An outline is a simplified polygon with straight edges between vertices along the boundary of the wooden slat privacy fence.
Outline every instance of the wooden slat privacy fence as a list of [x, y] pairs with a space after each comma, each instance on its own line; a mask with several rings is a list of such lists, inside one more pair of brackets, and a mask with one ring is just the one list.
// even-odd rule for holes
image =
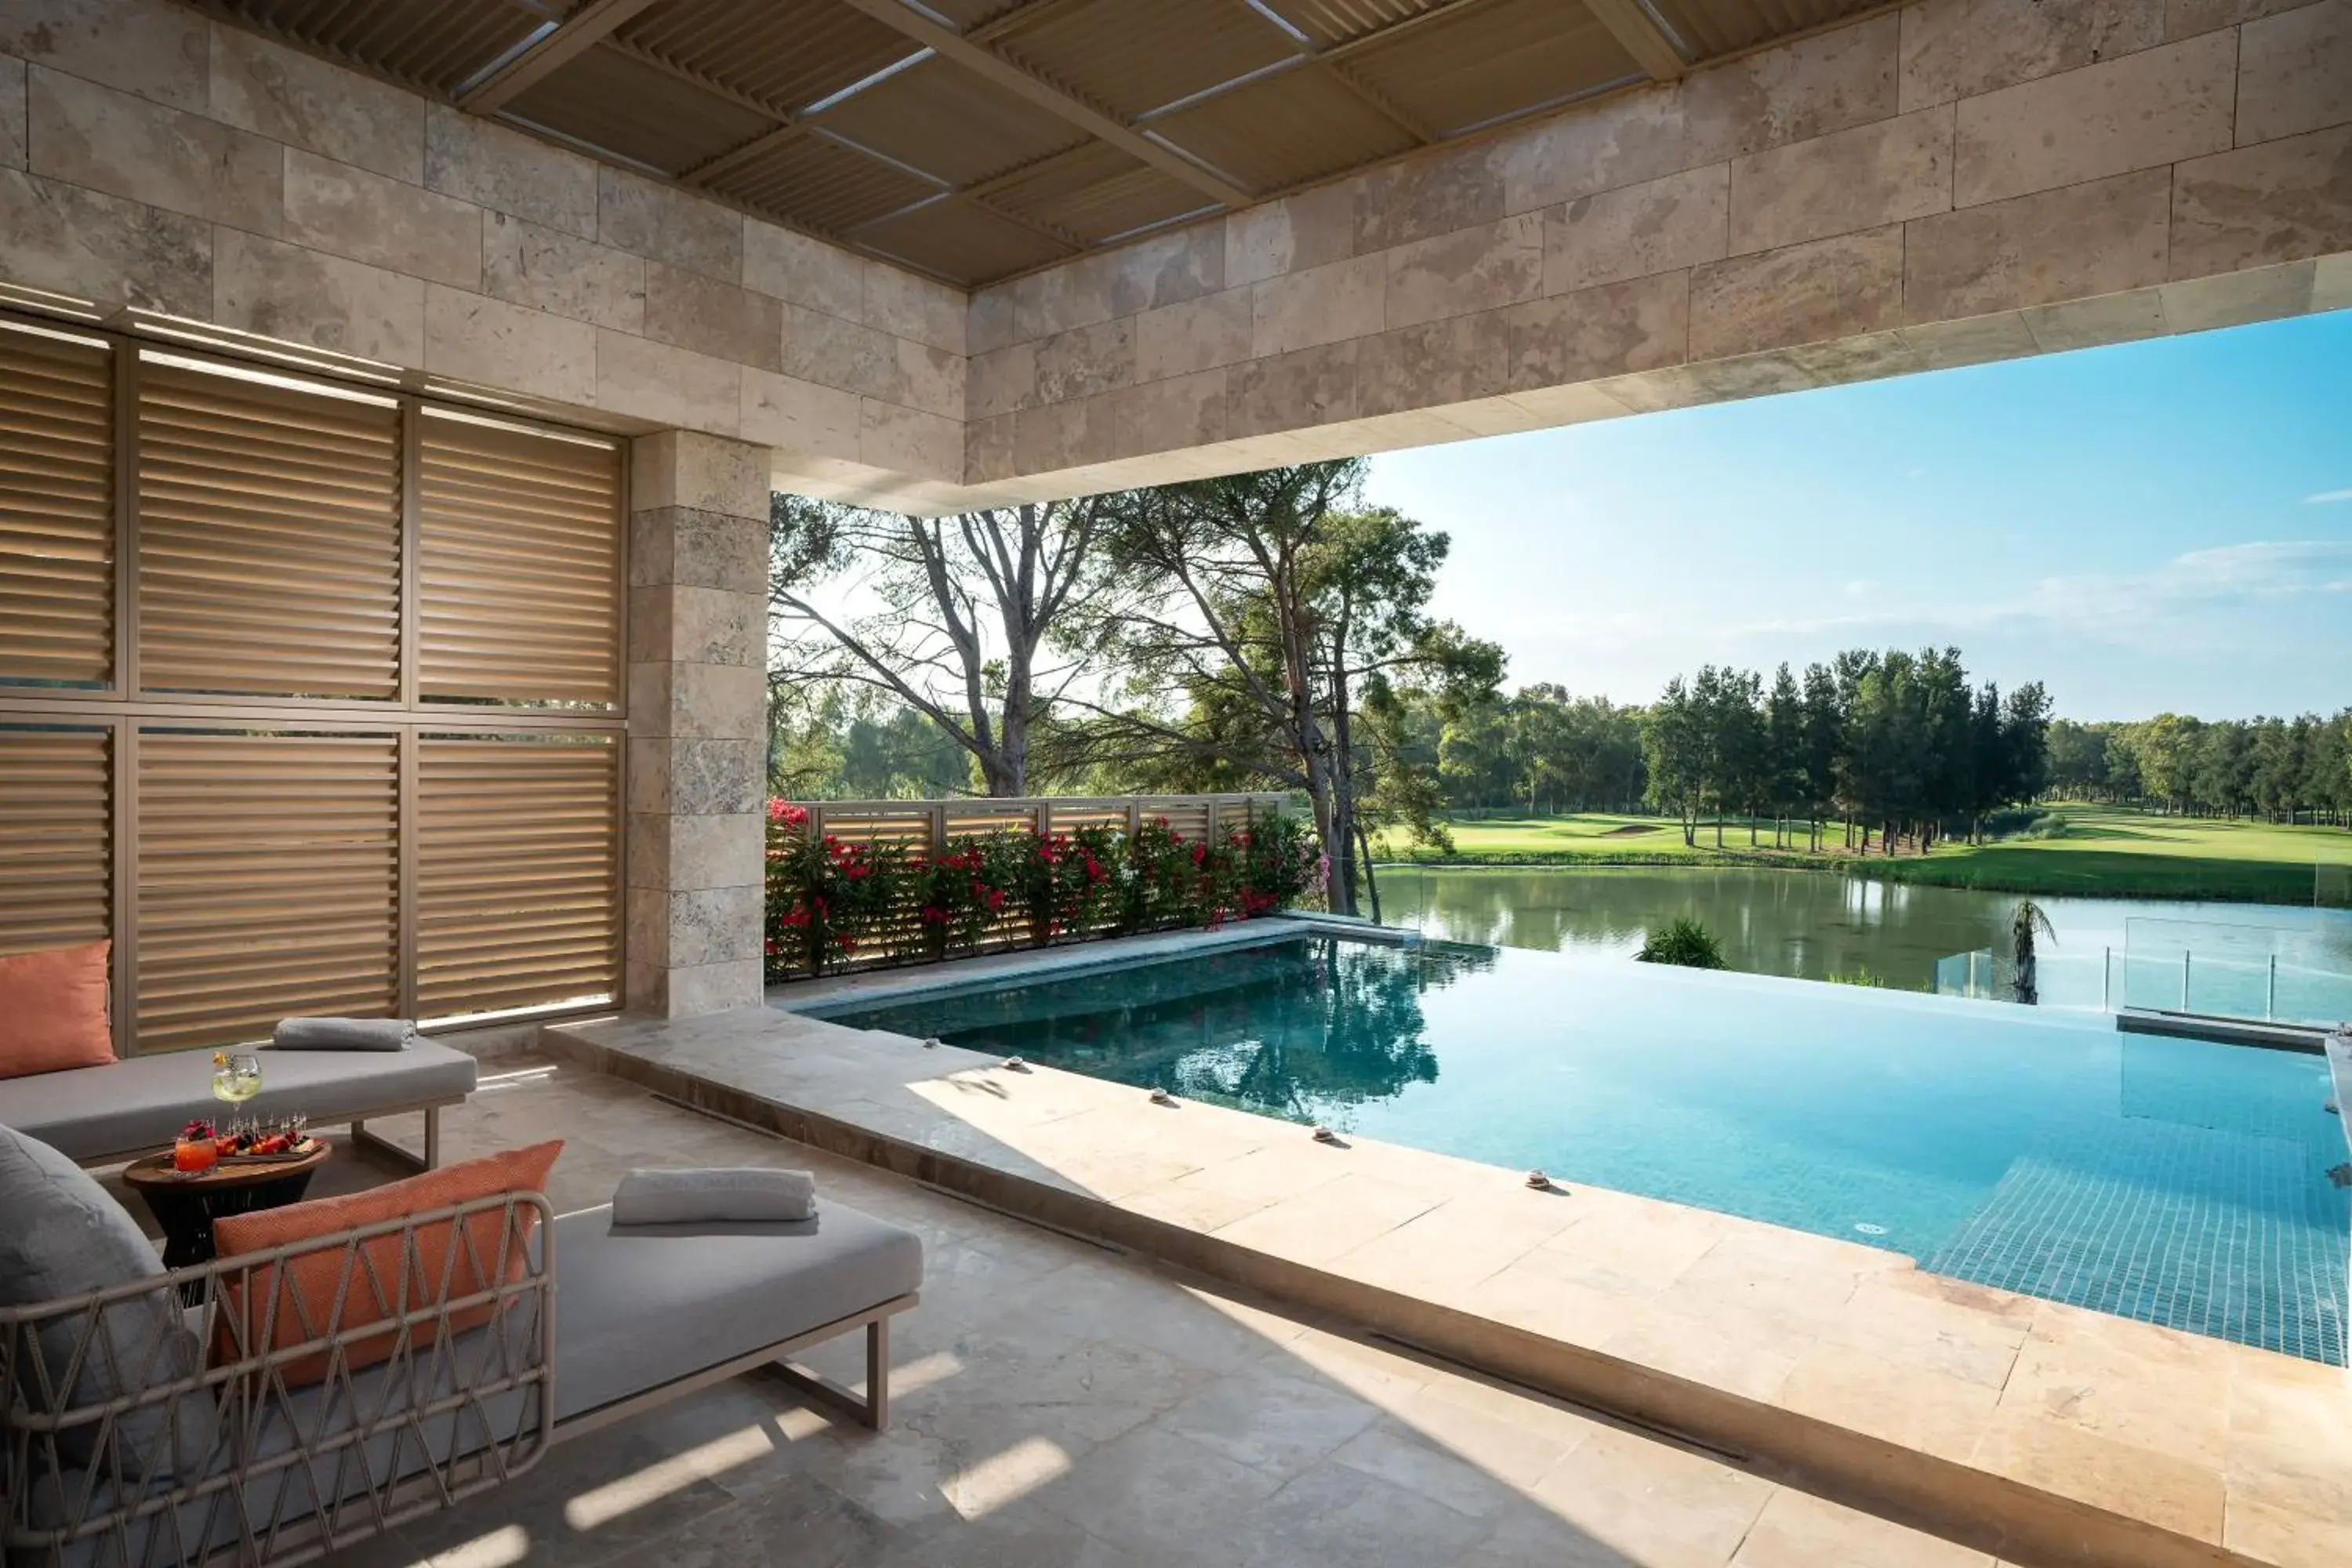
[[1087, 797], [981, 798], [936, 801], [883, 800], [816, 801], [787, 803], [809, 813], [807, 832], [817, 837], [831, 835], [848, 842], [898, 842], [929, 854], [944, 849], [954, 840], [1011, 828], [1027, 828], [1045, 837], [1098, 824], [1132, 831], [1146, 822], [1163, 821], [1186, 842], [1207, 842], [1223, 832], [1289, 807], [1292, 797], [1282, 791], [1219, 794]]
[[[1051, 837], [1107, 826], [1130, 837], [1143, 826], [1160, 823], [1185, 843], [1223, 843], [1227, 836], [1278, 815], [1304, 816], [1293, 796], [1281, 791], [1212, 795], [777, 802], [771, 808], [807, 814], [798, 832], [815, 841], [831, 837], [846, 845], [888, 846], [926, 862], [1008, 830]], [[879, 923], [861, 934], [859, 953], [832, 968], [858, 968], [923, 961], [926, 947], [918, 901], [910, 897], [900, 900]], [[957, 957], [1037, 944], [1038, 933], [1026, 913], [1009, 906], [973, 943], [958, 947]], [[1075, 941], [1110, 933], [1107, 923], [1096, 929], [1056, 931], [1054, 941]], [[771, 963], [772, 974], [783, 979], [799, 973]], [[771, 858], [778, 843], [772, 832]]]
[[207, 354], [0, 314], [0, 955], [111, 938], [117, 1052], [226, 1046], [264, 1037], [280, 1016], [314, 1013], [440, 1017], [611, 1001], [620, 991], [625, 451], [619, 440]]

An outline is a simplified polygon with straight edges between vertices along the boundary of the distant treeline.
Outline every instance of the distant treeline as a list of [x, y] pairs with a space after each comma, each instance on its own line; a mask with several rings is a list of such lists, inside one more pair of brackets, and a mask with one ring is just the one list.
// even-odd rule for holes
[[1768, 686], [1758, 672], [1706, 666], [1691, 679], [1674, 679], [1643, 723], [1648, 800], [1679, 816], [1688, 843], [1703, 813], [1716, 817], [1718, 842], [1725, 814], [1806, 821], [1815, 848], [1823, 819], [1843, 819], [1848, 844], [1869, 849], [1874, 828], [1889, 852], [1906, 837], [1924, 853], [1941, 834], [1958, 831], [1977, 837], [1989, 813], [2034, 797], [2042, 789], [2049, 699], [2038, 681], [2004, 694], [1991, 682], [1971, 685], [1958, 649], [1849, 650], [1797, 676], [1783, 663]]
[[[1913, 654], [1854, 651], [1802, 671], [1758, 672], [1712, 668], [1671, 683], [1658, 702], [1644, 709], [1541, 683], [1479, 700], [1448, 702], [1411, 688], [1398, 691], [1398, 766], [1432, 780], [1442, 813], [1675, 812], [1694, 837], [1700, 819], [1715, 815], [1808, 822], [1851, 822], [1850, 841], [1885, 847], [1883, 826], [1896, 823], [1899, 837], [1969, 831], [2001, 807], [2053, 798], [2090, 800], [2175, 812], [2341, 826], [2352, 823], [2352, 707], [2329, 716], [2210, 721], [2169, 714], [2137, 723], [2049, 720], [2038, 683], [2008, 694], [1968, 683], [1958, 652], [1948, 649]], [[803, 725], [777, 729], [771, 769], [780, 786], [808, 797], [941, 795], [973, 790], [968, 758], [950, 738], [915, 710], [828, 702]], [[1112, 767], [1040, 780], [1046, 790], [1101, 794], [1177, 786]]]
[[2048, 788], [2066, 797], [2142, 804], [2175, 813], [2340, 825], [2352, 821], [2352, 706], [2326, 718], [2316, 714], [2209, 721], [2168, 712], [2145, 721], [2083, 723], [2062, 720], [2050, 725], [2046, 744]]

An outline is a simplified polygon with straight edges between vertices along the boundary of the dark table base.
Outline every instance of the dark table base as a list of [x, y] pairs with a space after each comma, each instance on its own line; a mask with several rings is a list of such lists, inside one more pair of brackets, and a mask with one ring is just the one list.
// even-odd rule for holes
[[142, 1184], [139, 1189], [165, 1235], [163, 1262], [167, 1268], [178, 1268], [208, 1261], [215, 1256], [211, 1223], [219, 1216], [245, 1214], [297, 1203], [303, 1197], [314, 1170], [305, 1169], [280, 1177], [207, 1189], [200, 1185]]

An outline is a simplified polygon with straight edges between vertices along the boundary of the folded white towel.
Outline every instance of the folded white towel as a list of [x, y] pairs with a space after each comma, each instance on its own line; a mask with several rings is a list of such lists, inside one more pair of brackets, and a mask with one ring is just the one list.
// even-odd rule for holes
[[395, 1051], [404, 1049], [415, 1032], [415, 1023], [404, 1019], [381, 1018], [299, 1017], [284, 1019], [276, 1026], [272, 1044], [275, 1048], [291, 1050], [356, 1050]]
[[688, 1169], [633, 1169], [621, 1179], [613, 1197], [613, 1224], [619, 1226], [719, 1222], [742, 1223], [807, 1220], [815, 1215], [814, 1176], [810, 1172], [759, 1167]]

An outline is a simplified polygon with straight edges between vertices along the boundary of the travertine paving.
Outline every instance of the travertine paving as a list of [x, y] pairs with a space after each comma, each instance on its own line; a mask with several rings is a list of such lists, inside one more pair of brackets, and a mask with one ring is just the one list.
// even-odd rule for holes
[[[452, 1158], [557, 1135], [567, 1141], [550, 1186], [559, 1210], [601, 1203], [629, 1165], [693, 1162], [814, 1166], [822, 1192], [919, 1230], [929, 1254], [922, 1303], [894, 1330], [894, 1425], [883, 1435], [833, 1425], [779, 1382], [748, 1377], [563, 1447], [519, 1483], [328, 1560], [330, 1568], [660, 1565], [664, 1568], [1217, 1568], [1328, 1563], [1401, 1568], [1991, 1568], [1995, 1560], [1548, 1402], [1389, 1351], [948, 1197], [866, 1165], [692, 1114], [607, 1077], [526, 1058], [486, 1064], [483, 1091], [444, 1126]], [[321, 1192], [368, 1184], [393, 1173], [341, 1158], [321, 1174]], [[845, 1346], [824, 1370], [855, 1380], [856, 1347]]]
[[1152, 1106], [1139, 1090], [1046, 1069], [1006, 1070], [988, 1058], [762, 1009], [674, 1023], [616, 1021], [550, 1029], [550, 1047], [739, 1115], [1049, 1220], [1706, 1440], [1770, 1473], [1805, 1479], [2021, 1558], [2100, 1563], [2340, 1563], [2352, 1554], [2352, 1384], [2341, 1370], [1940, 1278], [1894, 1254], [1601, 1189], [1532, 1193], [1512, 1173], [1366, 1140], [1327, 1148], [1289, 1124], [1200, 1105]]

